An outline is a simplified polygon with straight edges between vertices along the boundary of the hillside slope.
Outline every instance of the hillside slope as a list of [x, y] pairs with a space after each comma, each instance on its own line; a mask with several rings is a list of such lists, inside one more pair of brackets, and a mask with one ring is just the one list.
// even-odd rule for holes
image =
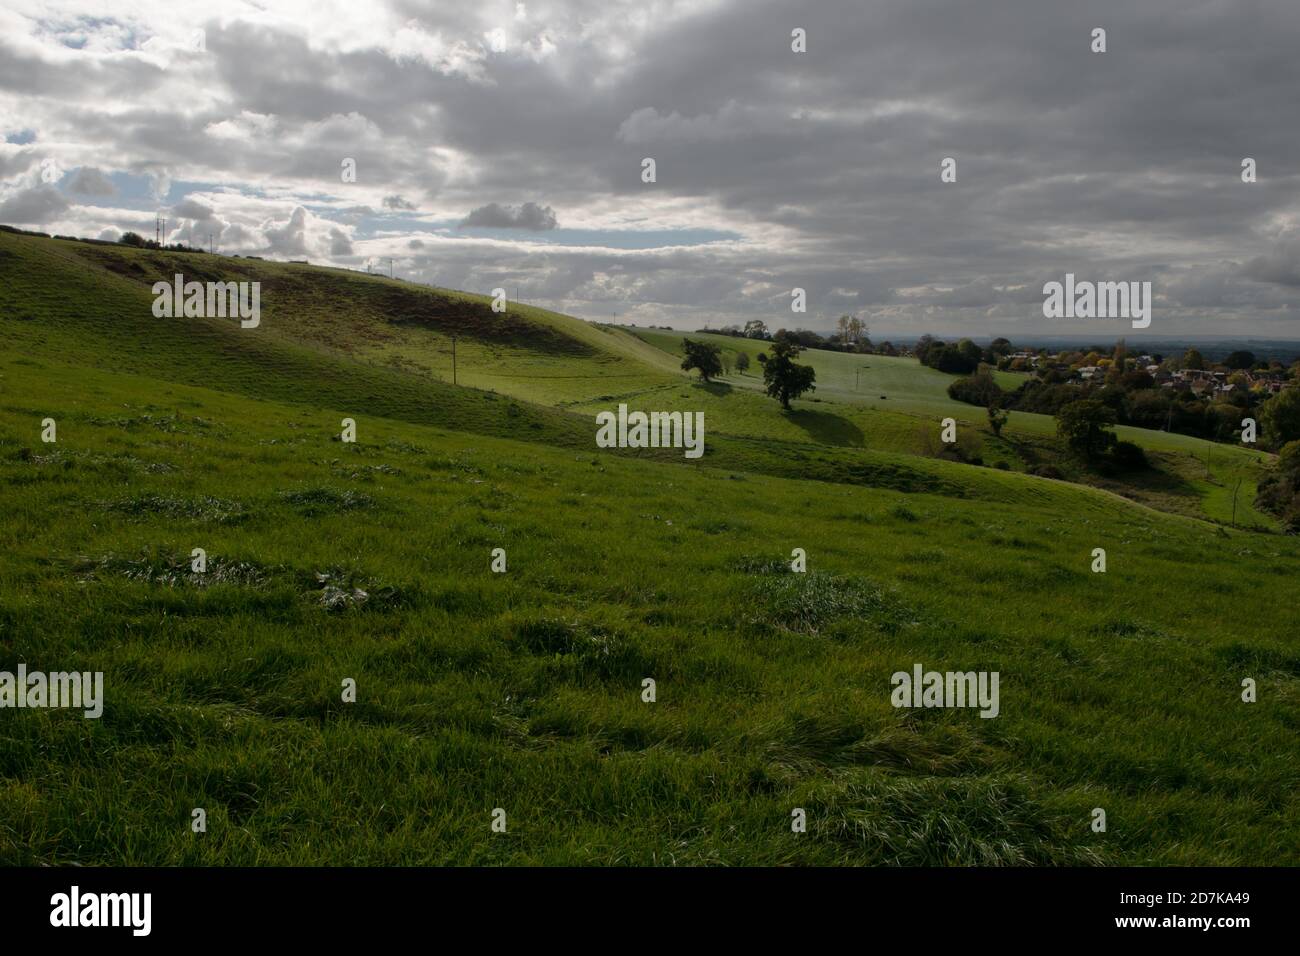
[[[1021, 472], [1043, 461], [1058, 463], [1067, 453], [1055, 437], [1055, 419], [1046, 415], [1013, 411], [1001, 437], [994, 436], [981, 409], [949, 398], [946, 388], [956, 377], [923, 366], [911, 358], [805, 350], [799, 359], [817, 372], [817, 390], [799, 402], [793, 415], [774, 415], [770, 402], [757, 400], [762, 388], [761, 370], [755, 359], [767, 343], [713, 334], [636, 329], [634, 334], [680, 361], [684, 337], [716, 344], [730, 365], [741, 351], [752, 358], [750, 371], [722, 376], [713, 392], [728, 395], [729, 409], [715, 408], [715, 417], [736, 435], [763, 434], [796, 440], [802, 431], [820, 441], [920, 455], [933, 453], [939, 421], [951, 416], [989, 465], [1001, 461]], [[1149, 472], [1107, 477], [1075, 469], [1072, 478], [1163, 510], [1266, 530], [1278, 528], [1276, 518], [1253, 507], [1258, 481], [1273, 457], [1258, 450], [1171, 433], [1118, 425], [1116, 435], [1143, 447], [1154, 467]], [[1004, 387], [1014, 388], [1023, 375], [999, 372]], [[659, 400], [658, 389], [646, 392], [645, 401]]]
[[[1295, 607], [1277, 596], [1300, 572], [1300, 542], [1212, 529], [1062, 483], [1018, 479], [1041, 493], [1005, 503], [692, 468], [381, 418], [362, 418], [356, 445], [333, 440], [345, 408], [270, 401], [25, 350], [0, 355], [0, 666], [105, 672], [104, 718], [50, 710], [5, 711], [0, 720], [0, 864], [41, 864], [1212, 864], [1300, 862], [1300, 766], [1293, 758], [1300, 703]], [[893, 710], [889, 675], [920, 662], [925, 668], [998, 670], [1003, 691], [997, 720], [966, 710]], [[1240, 702], [1242, 677], [1258, 680], [1259, 703]], [[806, 549], [809, 572], [789, 574], [791, 549]], [[808, 833], [790, 833], [791, 807], [807, 811]], [[1109, 550], [1107, 574], [1088, 570], [1096, 546]], [[191, 808], [207, 810], [207, 834], [190, 832]], [[39, 441], [44, 416], [58, 420], [57, 443]], [[507, 810], [508, 834], [490, 832], [494, 807]], [[1106, 834], [1088, 827], [1096, 806], [1108, 811]], [[207, 571], [191, 571], [192, 548], [206, 549]], [[489, 569], [495, 547], [507, 551], [506, 573]], [[341, 702], [342, 680], [356, 681], [357, 703]], [[644, 678], [657, 681], [656, 703], [642, 701]]]
[[[879, 415], [854, 423], [836, 411], [802, 408], [788, 416], [752, 390], [694, 384], [670, 367], [680, 363], [633, 337], [525, 306], [504, 317], [491, 312], [486, 298], [426, 289], [393, 280], [297, 264], [106, 246], [0, 232], [0, 327], [15, 350], [66, 363], [135, 372], [172, 382], [213, 388], [251, 397], [334, 408], [357, 420], [383, 418], [589, 451], [594, 449], [594, 412], [626, 399], [636, 407], [704, 411], [708, 433], [703, 467], [1010, 502], [1052, 494], [1040, 480], [912, 455], [917, 421]], [[151, 286], [178, 273], [198, 281], [262, 281], [262, 315], [259, 327], [244, 330], [235, 319], [155, 318]], [[486, 355], [479, 377], [509, 383], [517, 398], [451, 383], [421, 367], [419, 356], [456, 333], [459, 356]], [[691, 466], [675, 451], [641, 450], [628, 453]], [[562, 409], [525, 399], [564, 396]]]

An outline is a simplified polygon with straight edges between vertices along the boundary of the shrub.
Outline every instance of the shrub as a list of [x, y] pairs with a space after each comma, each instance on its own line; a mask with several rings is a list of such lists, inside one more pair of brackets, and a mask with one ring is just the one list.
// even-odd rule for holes
[[1285, 530], [1291, 534], [1300, 534], [1300, 494], [1297, 494], [1294, 498], [1282, 517]]
[[1117, 441], [1110, 451], [1112, 461], [1115, 466], [1123, 470], [1139, 470], [1147, 467], [1147, 460], [1143, 449], [1138, 445], [1129, 441]]
[[987, 408], [987, 414], [989, 425], [995, 436], [1000, 437], [1001, 430], [1005, 425], [1009, 417], [1009, 412], [999, 407], [1001, 396], [999, 396], [999, 402], [991, 402]]
[[1276, 465], [1259, 483], [1255, 501], [1257, 506], [1282, 518], [1289, 531], [1300, 532], [1300, 441], [1293, 441], [1282, 447]]
[[947, 391], [949, 396], [955, 400], [978, 406], [985, 407], [998, 404], [1003, 396], [1003, 392], [987, 370], [982, 369], [973, 375], [958, 379], [950, 384]]

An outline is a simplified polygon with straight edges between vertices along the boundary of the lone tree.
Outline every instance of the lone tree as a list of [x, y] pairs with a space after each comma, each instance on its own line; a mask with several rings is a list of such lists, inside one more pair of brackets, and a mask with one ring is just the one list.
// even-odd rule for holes
[[785, 410], [790, 410], [790, 401], [815, 388], [815, 372], [812, 367], [799, 365], [792, 360], [803, 350], [801, 346], [782, 329], [774, 337], [771, 347], [771, 355], [760, 354], [759, 359], [763, 366], [763, 377], [768, 395], [779, 400]]
[[698, 369], [701, 379], [706, 382], [723, 372], [720, 348], [714, 344], [684, 339], [684, 345], [686, 356], [681, 365], [682, 370]]
[[1000, 432], [1007, 421], [1009, 416], [1009, 412], [998, 407], [996, 403], [990, 403], [987, 407], [987, 414], [990, 427], [996, 437], [1000, 437]]
[[1066, 404], [1057, 412], [1056, 419], [1057, 434], [1066, 440], [1069, 447], [1077, 453], [1081, 453], [1090, 461], [1116, 443], [1116, 435], [1108, 429], [1116, 423], [1116, 412], [1109, 406], [1096, 399], [1083, 399]]
[[750, 360], [748, 354], [744, 352], [738, 352], [735, 362], [735, 367], [738, 372], [743, 373], [747, 372], [750, 366]]

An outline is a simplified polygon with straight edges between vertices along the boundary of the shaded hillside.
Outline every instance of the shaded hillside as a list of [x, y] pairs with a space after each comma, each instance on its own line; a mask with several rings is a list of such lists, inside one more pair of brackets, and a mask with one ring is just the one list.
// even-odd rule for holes
[[[1008, 474], [925, 456], [935, 421], [903, 402], [879, 409], [840, 394], [833, 402], [813, 397], [788, 414], [759, 393], [752, 374], [707, 386], [689, 383], [674, 357], [632, 335], [525, 305], [493, 314], [485, 297], [428, 289], [384, 278], [306, 265], [68, 241], [0, 232], [0, 320], [13, 347], [63, 363], [83, 363], [267, 399], [344, 409], [354, 418], [386, 418], [591, 451], [594, 447], [593, 413], [625, 400], [634, 408], [703, 411], [707, 421], [707, 451], [700, 463], [685, 464], [677, 451], [648, 450], [619, 452], [681, 464], [1007, 502], [1043, 494], [1042, 480], [1018, 474], [1034, 462], [1043, 439], [1031, 431], [1018, 441], [1019, 415], [1002, 438], [982, 437], [988, 466], [1001, 459], [1011, 465]], [[262, 283], [262, 324], [245, 330], [233, 319], [155, 318], [151, 286], [178, 273], [197, 281], [257, 281]], [[1111, 483], [1107, 489], [1165, 509], [1197, 517], [1207, 502], [1226, 519], [1225, 477], [1216, 484], [1199, 477], [1197, 462], [1170, 458], [1167, 469], [1142, 482]], [[893, 361], [891, 379], [925, 401], [935, 386]], [[1263, 522], [1246, 504], [1253, 496], [1253, 478], [1240, 497], [1242, 520]], [[459, 363], [458, 388], [450, 383], [450, 337], [454, 332]], [[1215, 467], [1249, 468], [1256, 458], [1247, 453], [1238, 466], [1229, 449]], [[845, 371], [829, 370], [834, 395]]]

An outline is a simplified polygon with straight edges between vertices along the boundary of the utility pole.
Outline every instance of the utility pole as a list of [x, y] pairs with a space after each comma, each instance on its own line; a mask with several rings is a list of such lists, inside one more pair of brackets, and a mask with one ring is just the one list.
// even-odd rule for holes
[[166, 225], [168, 220], [162, 217], [161, 214], [156, 214], [156, 244], [162, 246], [162, 240], [166, 233]]
[[393, 260], [390, 256], [390, 279], [394, 278], [393, 277]]

